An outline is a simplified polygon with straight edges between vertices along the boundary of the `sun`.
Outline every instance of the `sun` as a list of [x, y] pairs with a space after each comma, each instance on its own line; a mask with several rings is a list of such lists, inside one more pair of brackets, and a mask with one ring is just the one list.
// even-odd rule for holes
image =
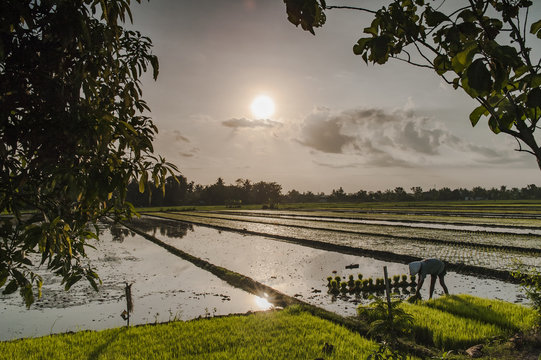
[[258, 119], [268, 119], [274, 114], [275, 110], [275, 104], [272, 98], [266, 95], [259, 95], [251, 102], [251, 110], [253, 115]]

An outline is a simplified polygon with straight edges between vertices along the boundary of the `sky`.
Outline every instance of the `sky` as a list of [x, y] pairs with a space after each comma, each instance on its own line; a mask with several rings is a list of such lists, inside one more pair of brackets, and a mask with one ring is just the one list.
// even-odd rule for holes
[[[184, 176], [198, 184], [213, 184], [220, 177], [228, 184], [234, 184], [238, 178], [280, 183], [284, 193], [292, 190], [330, 193], [341, 186], [346, 192], [371, 191], [420, 186], [425, 189], [447, 187], [523, 187], [529, 184], [540, 184], [541, 174], [533, 155], [515, 151], [517, 143], [510, 135], [494, 135], [482, 119], [476, 127], [471, 126], [468, 115], [478, 105], [468, 95], [444, 83], [435, 73], [393, 60], [384, 65], [366, 65], [360, 57], [353, 54], [352, 48], [370, 21], [369, 14], [348, 10], [328, 10], [325, 27], [317, 29], [315, 36], [289, 23], [282, 0], [152, 0], [133, 5], [134, 28], [152, 39], [160, 64], [160, 73], [156, 82], [148, 76], [143, 79], [143, 95], [152, 110], [151, 116], [160, 131], [154, 142], [155, 151], [177, 165]], [[274, 101], [276, 111], [267, 118], [261, 118], [251, 112], [251, 104], [258, 95], [266, 95]], [[362, 6], [378, 8], [383, 2], [364, 1]], [[536, 7], [531, 18], [541, 19], [541, 11]], [[537, 39], [531, 45], [536, 51], [541, 41]], [[355, 5], [355, 1], [342, 1], [341, 4]]]

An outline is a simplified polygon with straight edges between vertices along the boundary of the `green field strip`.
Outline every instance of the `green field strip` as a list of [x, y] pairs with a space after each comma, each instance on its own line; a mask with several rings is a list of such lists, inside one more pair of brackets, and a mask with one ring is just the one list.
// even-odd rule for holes
[[363, 213], [359, 214], [353, 213], [345, 215], [341, 212], [323, 211], [310, 211], [256, 210], [216, 210], [212, 211], [204, 211], [209, 212], [245, 215], [250, 216], [273, 217], [283, 216], [298, 217], [332, 218], [334, 219], [378, 221], [403, 222], [414, 224], [432, 224], [445, 225], [468, 226], [499, 227], [509, 229], [526, 229], [541, 230], [541, 220], [533, 219], [499, 218], [485, 218], [471, 217], [449, 216], [416, 215], [400, 214], [379, 214]]
[[400, 304], [404, 310], [413, 316], [414, 332], [416, 342], [430, 346], [435, 346], [442, 350], [459, 349], [463, 350], [473, 345], [486, 342], [494, 338], [507, 338], [519, 331], [526, 331], [536, 326], [539, 320], [539, 316], [533, 309], [523, 306], [496, 300], [483, 299], [467, 295], [451, 295], [415, 304], [404, 303]]

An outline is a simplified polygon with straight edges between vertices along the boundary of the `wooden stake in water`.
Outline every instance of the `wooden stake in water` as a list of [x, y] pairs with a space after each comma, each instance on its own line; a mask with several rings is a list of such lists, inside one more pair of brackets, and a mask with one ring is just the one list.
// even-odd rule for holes
[[130, 314], [133, 310], [133, 301], [131, 293], [131, 286], [134, 284], [128, 284], [126, 281], [125, 285], [126, 305], [126, 315], [127, 325], [129, 328], [130, 318]]
[[392, 319], [391, 305], [390, 292], [390, 282], [388, 276], [387, 270], [387, 266], [385, 266], [383, 267], [384, 271], [384, 278], [386, 290], [386, 295], [388, 307], [389, 319], [393, 320]]

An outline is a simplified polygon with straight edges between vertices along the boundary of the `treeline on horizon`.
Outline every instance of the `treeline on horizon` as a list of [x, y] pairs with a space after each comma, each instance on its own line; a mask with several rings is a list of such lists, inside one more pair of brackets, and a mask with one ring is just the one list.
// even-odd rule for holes
[[357, 202], [442, 201], [465, 200], [530, 200], [541, 199], [541, 187], [531, 184], [521, 188], [510, 188], [504, 187], [486, 189], [478, 186], [471, 189], [460, 188], [452, 189], [445, 187], [438, 189], [432, 188], [426, 191], [419, 186], [410, 188], [409, 192], [400, 186], [392, 190], [378, 191], [360, 190], [354, 193], [347, 193], [340, 187], [329, 194], [307, 191], [302, 193], [293, 189], [283, 195], [281, 185], [275, 182], [253, 182], [248, 179], [238, 179], [234, 184], [226, 185], [221, 177], [214, 184], [205, 186], [188, 181], [186, 177], [179, 175], [176, 180], [172, 177], [167, 178], [165, 184], [165, 193], [151, 186], [154, 191], [141, 193], [137, 182], [129, 183], [126, 200], [137, 207], [156, 206], [203, 205], [224, 205], [232, 207], [238, 207], [242, 205], [263, 204], [271, 208], [280, 203], [340, 202]]

